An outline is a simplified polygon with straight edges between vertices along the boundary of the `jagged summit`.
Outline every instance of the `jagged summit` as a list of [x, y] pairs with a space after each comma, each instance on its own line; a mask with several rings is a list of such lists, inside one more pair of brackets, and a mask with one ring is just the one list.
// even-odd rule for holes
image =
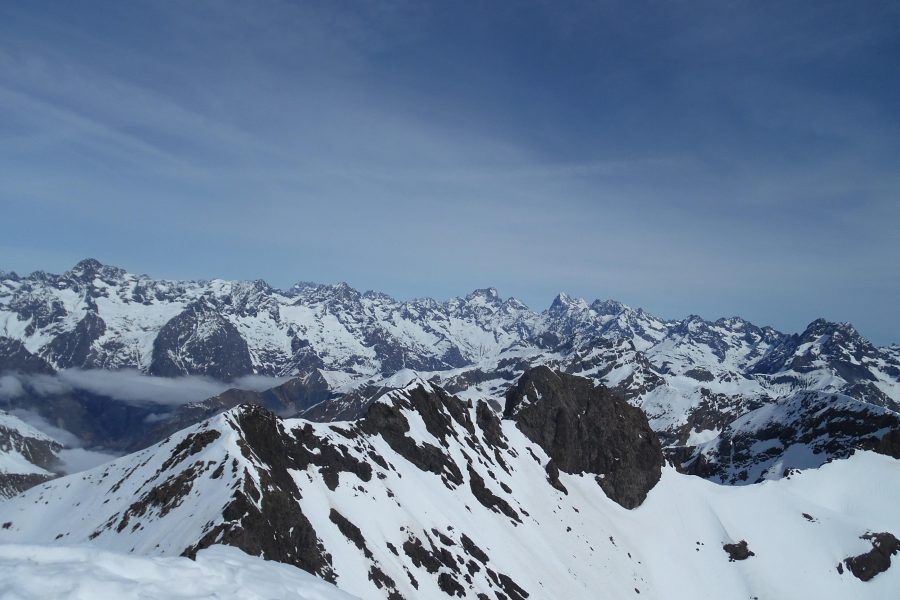
[[483, 288], [477, 289], [466, 295], [465, 299], [469, 301], [476, 300], [480, 300], [491, 303], [496, 303], [500, 301], [499, 293], [497, 289], [490, 287], [492, 288]]
[[554, 299], [548, 309], [549, 314], [557, 314], [564, 313], [571, 310], [587, 310], [589, 307], [587, 302], [581, 298], [575, 298], [564, 292], [560, 292]]

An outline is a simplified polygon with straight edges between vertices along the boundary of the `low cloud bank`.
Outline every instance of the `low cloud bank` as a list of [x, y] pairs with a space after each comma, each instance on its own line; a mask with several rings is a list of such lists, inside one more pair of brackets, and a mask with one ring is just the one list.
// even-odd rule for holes
[[28, 393], [40, 396], [49, 396], [70, 393], [81, 390], [131, 404], [173, 406], [201, 401], [234, 387], [256, 391], [263, 391], [287, 381], [290, 377], [273, 377], [254, 375], [243, 377], [228, 383], [202, 376], [184, 376], [172, 378], [150, 376], [133, 369], [111, 371], [69, 369], [52, 375], [11, 373], [0, 376], [0, 401], [8, 401]]

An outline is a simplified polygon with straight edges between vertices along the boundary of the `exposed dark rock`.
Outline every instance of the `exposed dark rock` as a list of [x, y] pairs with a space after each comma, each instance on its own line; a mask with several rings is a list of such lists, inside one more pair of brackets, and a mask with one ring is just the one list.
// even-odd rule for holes
[[392, 389], [373, 385], [362, 385], [357, 389], [343, 395], [330, 398], [301, 411], [295, 416], [316, 422], [349, 421], [363, 419], [372, 403]]
[[551, 486], [567, 495], [568, 495], [568, 491], [559, 479], [559, 469], [551, 459], [544, 468], [547, 474], [547, 479]]
[[496, 512], [503, 513], [508, 517], [518, 522], [522, 522], [516, 511], [503, 499], [495, 495], [486, 485], [483, 478], [469, 465], [468, 469], [470, 488], [476, 499], [484, 506]]
[[[376, 402], [370, 406], [365, 418], [358, 423], [361, 430], [371, 435], [380, 434], [392, 449], [423, 471], [429, 471], [446, 478], [454, 484], [459, 485], [464, 481], [458, 467], [443, 450], [433, 445], [424, 442], [421, 446], [405, 434], [411, 429], [403, 411], [402, 400], [395, 398], [392, 403]], [[455, 435], [450, 420], [451, 414], [464, 423], [468, 414], [460, 401], [444, 392], [429, 393], [422, 386], [413, 390], [410, 395], [412, 403], [405, 408], [415, 409], [423, 419], [429, 432], [442, 440], [448, 436]], [[469, 420], [467, 424], [475, 429]]]
[[[782, 474], [768, 471], [777, 464], [785, 468], [795, 467], [788, 457], [788, 449], [794, 446], [805, 447], [803, 466], [811, 466], [808, 456], [813, 455], [821, 465], [832, 459], [849, 457], [856, 449], [869, 449], [900, 458], [900, 415], [888, 409], [854, 400], [842, 395], [811, 391], [800, 391], [756, 409], [756, 413], [742, 415], [723, 428], [714, 446], [671, 448], [666, 451], [680, 471], [728, 484], [753, 483]], [[767, 447], [763, 450], [759, 449], [763, 441]]]
[[132, 517], [141, 517], [151, 510], [155, 510], [160, 516], [164, 516], [173, 509], [180, 505], [186, 495], [191, 492], [193, 483], [201, 474], [203, 469], [198, 463], [190, 468], [184, 470], [148, 490], [141, 498], [133, 503], [124, 513], [117, 528], [118, 531], [122, 531]]
[[489, 559], [488, 555], [467, 536], [464, 533], [461, 537], [461, 541], [463, 548], [468, 555], [471, 556], [483, 564], [487, 563]]
[[598, 481], [607, 496], [626, 508], [633, 508], [641, 504], [649, 491], [660, 478], [663, 458], [658, 438], [649, 426], [643, 413], [601, 386], [596, 386], [588, 379], [553, 371], [546, 367], [537, 367], [526, 372], [508, 392], [504, 416], [514, 420], [525, 436], [542, 447], [559, 469], [571, 473], [589, 472], [598, 475]]
[[896, 459], [900, 459], [900, 428], [895, 428], [885, 434], [872, 449], [877, 452], [889, 456]]
[[452, 596], [464, 597], [465, 593], [465, 589], [463, 587], [450, 573], [442, 572], [438, 577], [438, 584], [440, 589], [446, 594]]
[[502, 594], [498, 591], [494, 591], [498, 598], [509, 598], [512, 600], [524, 600], [529, 597], [529, 593], [523, 589], [508, 576], [502, 573], [497, 573], [488, 567], [487, 571], [488, 575], [495, 585], [501, 588], [505, 594]]
[[54, 371], [50, 364], [42, 358], [28, 351], [20, 341], [10, 338], [0, 336], [0, 373], [9, 372], [50, 374]]
[[723, 547], [724, 551], [728, 554], [731, 562], [736, 561], [744, 560], [756, 554], [750, 550], [746, 541], [742, 540], [738, 542], [730, 544], [724, 544]]
[[72, 331], [62, 333], [52, 340], [46, 348], [41, 350], [50, 360], [62, 368], [90, 368], [96, 366], [92, 346], [106, 332], [106, 323], [93, 311], [88, 311]]
[[170, 377], [189, 374], [207, 375], [222, 380], [228, 381], [253, 372], [253, 365], [247, 343], [234, 325], [224, 318], [214, 306], [202, 299], [190, 305], [180, 314], [170, 320], [159, 332], [154, 342], [151, 364], [149, 370], [150, 374]]
[[[246, 483], [252, 481], [245, 474], [245, 489], [236, 491], [224, 514], [226, 521], [207, 532], [201, 540], [186, 550], [183, 554], [193, 557], [197, 551], [217, 543], [235, 546], [250, 554], [294, 565], [332, 582], [336, 579], [331, 566], [331, 557], [325, 550], [312, 525], [300, 508], [299, 502], [301, 495], [289, 470], [304, 470], [311, 464], [322, 463], [325, 467], [344, 456], [337, 452], [322, 452], [322, 448], [307, 448], [295, 429], [293, 436], [287, 434], [274, 414], [257, 406], [243, 406], [237, 414], [237, 429], [241, 436], [240, 445], [247, 458], [252, 457], [266, 467], [259, 469], [260, 489], [248, 489]], [[366, 472], [357, 466], [357, 471]], [[257, 495], [259, 505], [254, 501]]]
[[429, 573], [436, 573], [440, 568], [442, 562], [435, 553], [426, 549], [419, 538], [411, 538], [404, 542], [402, 547], [404, 552], [412, 561], [417, 568], [424, 566]]
[[[329, 520], [336, 525], [343, 535], [355, 545], [358, 549], [362, 551], [367, 558], [372, 559], [373, 555], [367, 546], [360, 529], [333, 508], [329, 512]], [[392, 588], [395, 584], [391, 579], [390, 585]]]
[[220, 432], [216, 430], [212, 429], [197, 433], [187, 435], [176, 447], [173, 451], [172, 455], [162, 464], [161, 469], [165, 470], [176, 464], [197, 453], [221, 436]]
[[0, 499], [14, 496], [30, 488], [55, 478], [55, 475], [30, 474], [0, 473]]
[[872, 545], [872, 549], [865, 553], [848, 558], [843, 561], [853, 575], [862, 581], [869, 581], [877, 575], [887, 570], [891, 565], [891, 557], [900, 551], [900, 541], [891, 533], [884, 532], [880, 533], [870, 533], [863, 535], [860, 539], [869, 540]]
[[[51, 472], [55, 471], [58, 464], [58, 454], [62, 447], [61, 443], [41, 437], [30, 437], [17, 429], [0, 426], [0, 453], [14, 452], [20, 455], [31, 464]], [[29, 488], [54, 478], [54, 474], [34, 474], [0, 473], [0, 499], [11, 497]]]
[[476, 423], [479, 429], [481, 430], [486, 442], [492, 446], [504, 449], [508, 447], [505, 436], [503, 434], [500, 420], [495, 413], [486, 402], [478, 401], [476, 409]]
[[698, 381], [705, 382], [710, 382], [715, 380], [715, 376], [707, 370], [699, 368], [694, 368], [686, 371], [684, 373], [685, 376], [692, 378]]

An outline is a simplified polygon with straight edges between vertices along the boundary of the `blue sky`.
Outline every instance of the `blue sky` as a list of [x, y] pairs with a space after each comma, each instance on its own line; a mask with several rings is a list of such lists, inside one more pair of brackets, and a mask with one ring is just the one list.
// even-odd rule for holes
[[490, 285], [541, 310], [560, 290], [590, 298], [615, 298], [666, 317], [739, 315], [792, 332], [819, 316], [851, 322], [877, 343], [900, 342], [900, 6], [894, 2], [256, 2], [35, 2], [0, 6], [0, 204], [4, 217], [0, 269], [63, 271], [85, 256], [165, 278], [262, 278], [279, 287], [298, 280], [339, 281], [405, 298], [426, 295], [445, 298]]

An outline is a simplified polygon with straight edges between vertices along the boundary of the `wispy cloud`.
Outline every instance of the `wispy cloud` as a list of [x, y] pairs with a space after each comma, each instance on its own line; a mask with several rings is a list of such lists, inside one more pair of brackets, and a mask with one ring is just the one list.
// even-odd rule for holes
[[281, 287], [295, 279], [340, 280], [404, 297], [453, 295], [491, 284], [540, 308], [560, 289], [586, 296], [613, 296], [675, 318], [686, 310], [712, 317], [735, 312], [786, 329], [799, 329], [817, 313], [854, 322], [871, 337], [888, 341], [900, 337], [900, 266], [897, 261], [900, 130], [896, 37], [900, 11], [888, 2], [860, 8], [841, 2], [769, 5], [653, 2], [651, 8], [609, 2], [490, 4], [271, 2], [264, 4], [134, 2], [125, 7], [62, 6], [38, 13], [26, 3], [0, 8], [0, 198], [10, 221], [37, 225], [7, 232], [8, 269], [62, 269], [87, 254], [136, 270], [171, 277], [262, 277]]

